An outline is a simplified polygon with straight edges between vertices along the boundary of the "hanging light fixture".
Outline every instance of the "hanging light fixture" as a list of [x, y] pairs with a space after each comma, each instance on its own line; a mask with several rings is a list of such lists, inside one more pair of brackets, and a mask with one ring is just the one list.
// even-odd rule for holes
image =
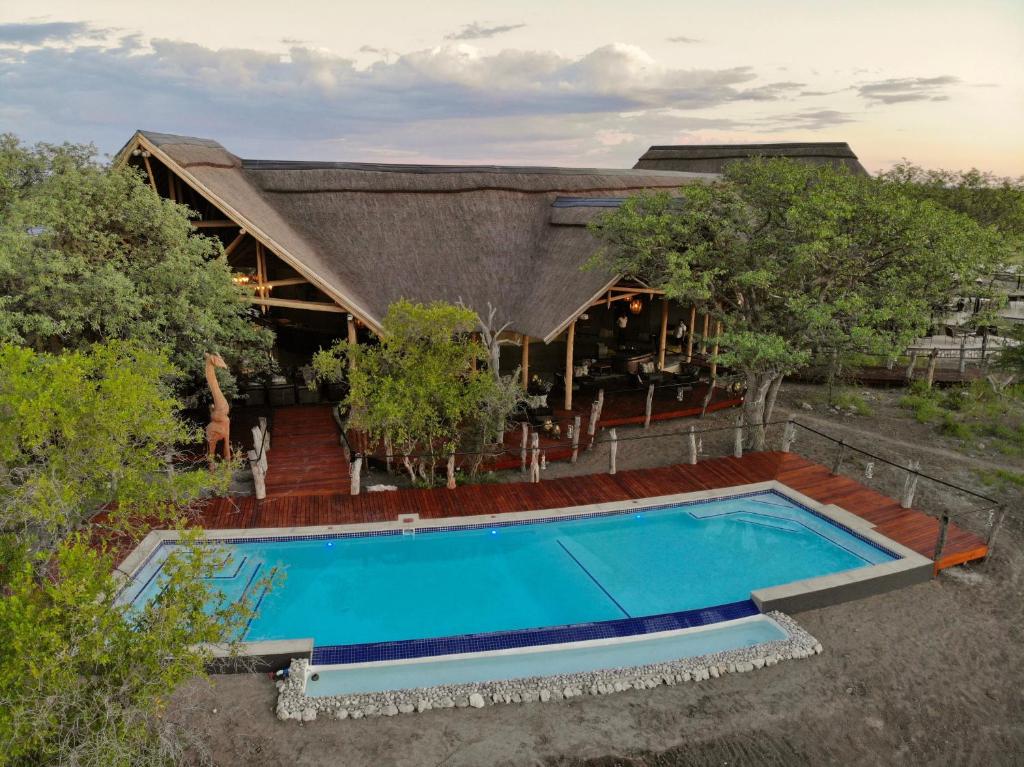
[[630, 312], [634, 315], [639, 315], [643, 308], [643, 304], [642, 299], [638, 296], [631, 298], [628, 305]]

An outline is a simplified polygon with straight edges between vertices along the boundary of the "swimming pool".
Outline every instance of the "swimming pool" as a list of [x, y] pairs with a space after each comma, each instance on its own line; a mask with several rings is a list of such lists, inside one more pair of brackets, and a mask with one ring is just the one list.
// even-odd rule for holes
[[[246, 642], [312, 637], [315, 663], [357, 663], [632, 635], [704, 625], [757, 613], [751, 591], [881, 565], [900, 558], [893, 550], [774, 489], [702, 500], [570, 514], [538, 519], [432, 526], [425, 522], [410, 536], [397, 529], [323, 534], [230, 538], [221, 542], [225, 556], [211, 584], [222, 599], [235, 600], [259, 585], [262, 576], [277, 568], [287, 575], [283, 585], [268, 593], [254, 594], [260, 610], [247, 629]], [[160, 567], [175, 543], [164, 540], [140, 566], [119, 598], [137, 605], [155, 597], [162, 587]]]

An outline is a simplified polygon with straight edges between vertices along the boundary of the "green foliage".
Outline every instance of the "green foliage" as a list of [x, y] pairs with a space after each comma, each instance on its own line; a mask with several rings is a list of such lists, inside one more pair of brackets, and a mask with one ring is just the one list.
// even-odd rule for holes
[[1004, 347], [999, 356], [996, 365], [1001, 370], [1014, 374], [1019, 378], [1024, 378], [1024, 325], [1014, 325], [1009, 329], [1007, 336], [1018, 344], [1017, 345]]
[[133, 520], [147, 518], [153, 521], [175, 516], [178, 505], [214, 490], [225, 490], [230, 466], [218, 472], [168, 472], [167, 458], [179, 443], [195, 442], [200, 436], [176, 418], [180, 405], [171, 392], [176, 373], [164, 352], [150, 352], [128, 343], [113, 343], [62, 354], [39, 353], [11, 345], [0, 345], [0, 538], [7, 538], [6, 547], [13, 547], [12, 539], [27, 552], [49, 551], [103, 507], [114, 505], [109, 524], [123, 530]]
[[1009, 490], [1024, 489], [1024, 472], [1016, 472], [1000, 468], [989, 471], [982, 471], [978, 474], [985, 483], [1004, 490]]
[[76, 534], [60, 544], [54, 553], [48, 577], [40, 579], [34, 562], [24, 561], [11, 570], [0, 605], [0, 764], [73, 764], [88, 767], [130, 767], [178, 764], [190, 735], [162, 717], [169, 694], [182, 682], [202, 674], [213, 644], [227, 644], [242, 631], [252, 606], [246, 601], [208, 608], [211, 594], [203, 578], [214, 574], [218, 557], [215, 547], [191, 544], [183, 554], [172, 555], [161, 570], [162, 594], [140, 610], [118, 603], [111, 557], [98, 553]]
[[675, 199], [665, 193], [638, 196], [591, 225], [594, 232], [608, 244], [599, 258], [617, 272], [642, 278], [665, 289], [671, 297], [694, 303], [722, 319], [729, 333], [746, 337], [732, 339], [731, 364], [747, 372], [786, 372], [801, 364], [811, 348], [846, 349], [896, 349], [927, 327], [931, 307], [950, 297], [957, 282], [992, 264], [1005, 247], [999, 236], [968, 218], [926, 201], [913, 200], [897, 186], [825, 166], [813, 166], [785, 160], [754, 160], [730, 165], [722, 183], [687, 185]]
[[974, 169], [966, 171], [928, 170], [904, 161], [879, 176], [883, 181], [900, 187], [907, 194], [917, 199], [931, 201], [968, 216], [985, 226], [992, 226], [1011, 237], [1024, 238], [1024, 178], [1001, 177]]
[[[313, 365], [320, 380], [336, 381], [347, 375], [350, 387], [346, 402], [351, 407], [350, 426], [367, 432], [373, 441], [387, 439], [400, 455], [430, 454], [444, 457], [456, 450], [466, 431], [476, 431], [475, 426], [499, 417], [503, 424], [507, 413], [498, 412], [509, 402], [503, 384], [478, 367], [488, 354], [482, 344], [470, 335], [478, 319], [473, 311], [441, 302], [424, 305], [399, 300], [388, 308], [379, 345], [351, 345], [343, 341], [314, 355]], [[432, 482], [434, 460], [425, 461], [424, 481]], [[354, 367], [345, 371], [350, 360]]]
[[1024, 456], [1024, 387], [1017, 385], [997, 393], [987, 381], [976, 381], [969, 385], [929, 390], [919, 381], [911, 386], [910, 392], [899, 401], [900, 406], [911, 411], [919, 422], [936, 424], [941, 433], [967, 444], [979, 447], [983, 444], [993, 446], [998, 452], [1012, 456]]
[[270, 365], [271, 332], [256, 325], [252, 307], [242, 300], [242, 289], [234, 285], [220, 245], [214, 240], [194, 233], [188, 208], [160, 198], [134, 169], [98, 166], [93, 148], [73, 145], [24, 147], [11, 135], [0, 136], [0, 340], [27, 345], [38, 350], [79, 349], [101, 340], [134, 340], [144, 347], [169, 349], [171, 361], [193, 381], [201, 380], [205, 351], [218, 351], [235, 371], [255, 372]]
[[835, 393], [833, 403], [837, 408], [851, 410], [861, 416], [868, 416], [872, 415], [872, 409], [870, 405], [866, 400], [862, 392], [847, 390], [840, 390]]
[[591, 229], [606, 245], [594, 260], [615, 272], [643, 280], [721, 320], [725, 329], [723, 361], [748, 377], [747, 423], [761, 424], [768, 383], [805, 364], [814, 349], [836, 350], [838, 356], [860, 349], [887, 354], [903, 346], [928, 328], [932, 307], [946, 302], [960, 284], [1003, 259], [1009, 246], [999, 232], [929, 200], [916, 200], [899, 186], [827, 166], [813, 166], [783, 159], [755, 160], [730, 164], [721, 183], [685, 185], [675, 198], [667, 193], [638, 195], [591, 224]]

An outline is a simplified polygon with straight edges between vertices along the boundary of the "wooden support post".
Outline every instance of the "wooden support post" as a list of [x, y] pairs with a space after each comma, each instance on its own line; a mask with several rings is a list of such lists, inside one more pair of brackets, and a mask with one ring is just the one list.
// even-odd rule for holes
[[247, 233], [244, 229], [242, 229], [224, 250], [224, 254], [227, 259], [241, 243], [244, 239]]
[[713, 381], [717, 378], [717, 371], [719, 347], [719, 338], [721, 334], [722, 326], [721, 322], [717, 320], [715, 327], [715, 333], [711, 359], [710, 372], [710, 376]]
[[573, 371], [574, 339], [576, 321], [574, 319], [570, 324], [567, 330], [565, 368], [565, 383], [564, 408], [567, 412], [572, 410], [572, 393]]
[[264, 453], [269, 453], [270, 449], [270, 435], [268, 425], [267, 417], [258, 417], [258, 424], [260, 429], [263, 434]]
[[908, 509], [912, 507], [918, 479], [918, 473], [920, 466], [919, 461], [910, 461], [907, 468], [907, 474], [905, 481], [900, 503], [901, 508]]
[[351, 465], [351, 474], [350, 493], [352, 496], [356, 496], [360, 494], [360, 480], [361, 468], [363, 459], [361, 455], [357, 455], [354, 462]]
[[525, 473], [527, 466], [527, 449], [529, 438], [529, 424], [526, 422], [521, 422], [521, 449], [520, 453], [521, 461], [521, 471]]
[[785, 425], [783, 435], [781, 449], [782, 452], [787, 453], [791, 451], [796, 435], [796, 425], [792, 418], [790, 418]]
[[661, 302], [661, 313], [659, 334], [658, 357], [658, 370], [664, 370], [665, 366], [667, 337], [667, 333], [669, 314], [669, 307], [668, 300], [663, 298]]
[[521, 378], [521, 383], [524, 390], [528, 389], [529, 383], [529, 357], [530, 337], [527, 335], [522, 335]]
[[918, 352], [916, 349], [911, 351], [910, 360], [905, 372], [905, 379], [909, 381], [912, 380], [918, 357]]
[[949, 512], [943, 512], [940, 519], [938, 535], [933, 556], [933, 561], [937, 566], [945, 546], [950, 518]]
[[531, 437], [531, 448], [530, 481], [534, 483], [540, 483], [539, 451], [539, 436], [535, 431]]
[[733, 454], [735, 458], [742, 458], [743, 454], [744, 418], [742, 414], [738, 416], [734, 433], [734, 449]]
[[177, 199], [174, 181], [174, 177], [170, 170], [166, 168], [167, 172], [167, 176], [168, 196], [172, 201], [177, 202]]
[[266, 498], [265, 473], [258, 458], [255, 450], [249, 450], [247, 454], [249, 464], [253, 475], [255, 490], [255, 497], [260, 500]]
[[839, 474], [842, 464], [846, 449], [846, 445], [844, 440], [840, 439], [836, 456], [833, 462], [831, 473], [834, 476]]
[[447, 489], [452, 490], [456, 489], [455, 470], [455, 456], [453, 452], [448, 458], [446, 467], [447, 473]]
[[987, 545], [986, 560], [991, 557], [994, 546], [994, 542], [1005, 518], [1007, 509], [1006, 504], [997, 507], [989, 533], [987, 541]]
[[933, 349], [929, 356], [926, 378], [926, 385], [928, 389], [931, 389], [933, 385], [938, 355], [938, 349]]
[[652, 413], [653, 399], [655, 388], [655, 384], [649, 384], [645, 404], [645, 413], [644, 428], [646, 429], [650, 427]]
[[694, 340], [694, 334], [696, 319], [696, 306], [691, 306], [687, 331], [686, 360], [687, 363], [692, 363]]
[[604, 395], [603, 388], [599, 390], [597, 399], [592, 403], [590, 419], [588, 423], [588, 430], [589, 442], [588, 449], [592, 449], [595, 443], [597, 428], [603, 407]]
[[688, 439], [689, 447], [689, 465], [696, 465], [698, 461], [698, 450], [696, 434], [694, 426], [691, 425], [689, 429]]
[[[346, 317], [347, 319], [347, 340], [350, 345], [355, 346], [357, 343], [357, 336], [354, 317], [350, 312]], [[355, 362], [353, 356], [349, 354], [349, 366], [350, 370], [355, 369]]]
[[609, 429], [610, 449], [609, 457], [610, 463], [609, 473], [613, 475], [616, 473], [617, 445], [617, 432], [615, 428]]
[[143, 152], [142, 156], [148, 180], [153, 191], [157, 193], [157, 187], [150, 159], [150, 152]]
[[962, 334], [960, 349], [958, 370], [961, 375], [965, 372], [966, 366], [966, 334]]
[[707, 341], [709, 330], [709, 317], [706, 313], [703, 318], [703, 328], [701, 338], [701, 348], [700, 352], [702, 356], [705, 356], [707, 352]]
[[577, 415], [573, 418], [572, 448], [571, 463], [577, 463], [578, 458], [581, 423], [581, 417]]

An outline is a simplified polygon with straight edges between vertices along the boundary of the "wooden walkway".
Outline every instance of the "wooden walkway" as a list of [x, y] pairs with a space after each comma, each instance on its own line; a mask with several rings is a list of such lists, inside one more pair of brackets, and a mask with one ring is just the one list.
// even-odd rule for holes
[[[252, 497], [216, 498], [194, 514], [194, 523], [210, 529], [307, 526], [396, 520], [398, 513], [418, 513], [425, 519], [557, 508], [727, 487], [774, 479], [822, 503], [833, 503], [876, 524], [881, 533], [931, 559], [938, 534], [938, 521], [920, 510], [904, 509], [894, 500], [843, 476], [832, 476], [827, 468], [793, 454], [766, 452], [749, 454], [739, 459], [731, 457], [708, 460], [695, 465], [683, 465], [546, 480], [538, 484], [522, 483], [468, 485], [454, 489], [413, 489], [348, 496], [346, 491], [315, 494], [292, 492], [257, 501]], [[984, 557], [988, 550], [983, 539], [951, 523], [945, 549], [936, 570]]]
[[331, 414], [331, 407], [327, 405], [308, 405], [275, 409], [271, 432], [271, 449], [268, 453], [268, 470], [266, 485], [268, 499], [292, 496], [305, 496], [349, 492], [350, 486], [349, 464], [339, 441], [339, 430]]

